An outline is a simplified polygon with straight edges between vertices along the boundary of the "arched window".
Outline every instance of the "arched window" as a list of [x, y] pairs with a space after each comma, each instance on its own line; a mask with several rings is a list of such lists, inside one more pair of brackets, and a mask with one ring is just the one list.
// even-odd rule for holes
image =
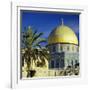
[[54, 60], [52, 60], [51, 63], [51, 68], [54, 68]]
[[75, 64], [79, 63], [77, 62], [79, 61], [75, 60]]
[[74, 51], [74, 46], [72, 46], [72, 51]]
[[64, 60], [62, 58], [60, 61], [60, 68], [64, 68]]
[[53, 46], [52, 49], [54, 53], [56, 50], [56, 46]]
[[60, 46], [60, 50], [63, 51], [63, 46]]
[[67, 51], [69, 51], [69, 46], [67, 46]]
[[67, 58], [67, 64], [69, 67], [70, 63], [69, 60]]
[[56, 60], [56, 68], [59, 68], [59, 60]]

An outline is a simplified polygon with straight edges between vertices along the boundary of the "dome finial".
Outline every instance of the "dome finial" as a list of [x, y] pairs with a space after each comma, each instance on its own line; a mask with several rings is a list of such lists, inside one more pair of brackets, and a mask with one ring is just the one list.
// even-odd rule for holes
[[63, 18], [61, 18], [62, 25], [64, 25]]

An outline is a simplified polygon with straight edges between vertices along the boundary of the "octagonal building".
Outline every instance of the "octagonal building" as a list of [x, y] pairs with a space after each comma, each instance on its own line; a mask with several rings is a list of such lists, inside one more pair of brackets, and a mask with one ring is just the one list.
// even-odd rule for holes
[[62, 25], [61, 25], [57, 27], [53, 30], [52, 31], [49, 36], [48, 39], [48, 43], [47, 47], [48, 47], [50, 53], [49, 68], [50, 69], [64, 69], [68, 67], [69, 66], [76, 66], [74, 65], [79, 64], [79, 46], [77, 37], [74, 31], [75, 30], [73, 30], [69, 27], [63, 24], [63, 23], [62, 21]]

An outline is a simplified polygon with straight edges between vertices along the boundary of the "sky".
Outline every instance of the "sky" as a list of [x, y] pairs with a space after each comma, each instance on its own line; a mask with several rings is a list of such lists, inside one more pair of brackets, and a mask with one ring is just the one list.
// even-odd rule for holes
[[[64, 25], [66, 25], [70, 27], [75, 33], [77, 36], [79, 41], [79, 14], [73, 13], [67, 13], [63, 12], [65, 13], [61, 12], [45, 12], [33, 11], [27, 10], [29, 11], [22, 10], [21, 13], [21, 22], [22, 20], [21, 25], [22, 30], [20, 31], [25, 31], [25, 27], [31, 26], [33, 29], [33, 30], [37, 30], [38, 32], [42, 32], [45, 34], [41, 37], [44, 38], [46, 38], [47, 39], [51, 31], [56, 27], [60, 25], [61, 25], [62, 22], [61, 21], [62, 17], [63, 19]], [[42, 46], [44, 46], [48, 43], [42, 43]]]

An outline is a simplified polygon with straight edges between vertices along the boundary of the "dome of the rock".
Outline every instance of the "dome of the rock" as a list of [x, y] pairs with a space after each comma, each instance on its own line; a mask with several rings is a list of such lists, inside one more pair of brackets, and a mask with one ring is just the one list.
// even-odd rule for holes
[[78, 45], [78, 41], [77, 37], [72, 29], [65, 25], [60, 25], [62, 26], [59, 26], [53, 30], [50, 34], [48, 38], [48, 44], [62, 43], [68, 43], [71, 44], [69, 43], [74, 44]]

